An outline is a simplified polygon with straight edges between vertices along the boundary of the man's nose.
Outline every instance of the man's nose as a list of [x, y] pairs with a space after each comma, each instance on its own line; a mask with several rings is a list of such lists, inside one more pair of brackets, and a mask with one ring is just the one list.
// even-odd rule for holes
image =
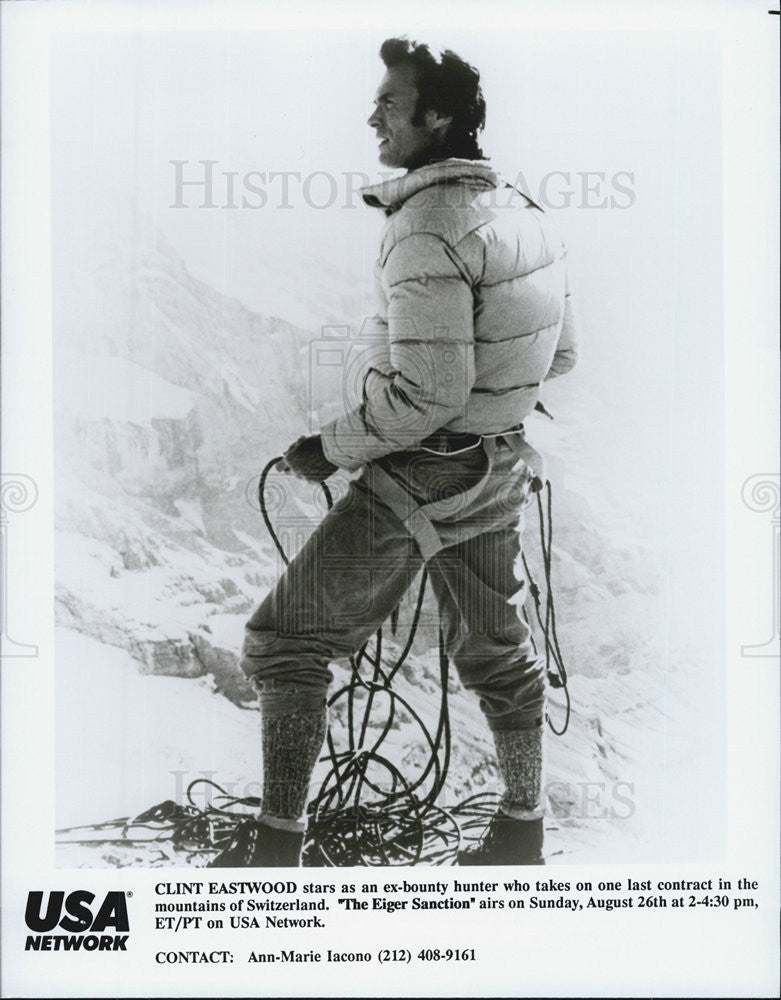
[[382, 124], [382, 119], [380, 113], [380, 109], [377, 107], [375, 107], [372, 113], [367, 122], [368, 126], [376, 128]]

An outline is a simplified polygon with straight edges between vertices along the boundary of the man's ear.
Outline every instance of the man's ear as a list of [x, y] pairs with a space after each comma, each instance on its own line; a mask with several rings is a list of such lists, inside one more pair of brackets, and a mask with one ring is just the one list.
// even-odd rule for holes
[[430, 129], [438, 131], [443, 137], [452, 123], [452, 116], [447, 115], [443, 115], [432, 109], [425, 111], [424, 119], [425, 123]]

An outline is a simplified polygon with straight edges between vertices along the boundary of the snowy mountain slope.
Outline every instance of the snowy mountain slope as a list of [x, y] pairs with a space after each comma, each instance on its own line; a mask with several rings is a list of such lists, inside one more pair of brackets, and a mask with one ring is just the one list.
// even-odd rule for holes
[[[59, 826], [132, 814], [182, 792], [180, 772], [216, 771], [218, 781], [254, 782], [260, 773], [257, 716], [238, 662], [244, 620], [280, 573], [279, 558], [264, 530], [254, 496], [261, 467], [307, 427], [310, 343], [320, 332], [247, 309], [194, 278], [174, 250], [160, 237], [153, 248], [137, 256], [110, 255], [67, 289], [72, 308], [57, 311], [55, 353], [58, 670]], [[699, 773], [712, 748], [702, 743], [703, 664], [670, 627], [668, 548], [645, 526], [658, 523], [652, 501], [648, 519], [644, 478], [606, 487], [597, 444], [583, 451], [583, 422], [600, 425], [599, 404], [587, 378], [549, 387], [556, 423], [536, 422], [531, 435], [548, 456], [554, 491], [554, 579], [559, 635], [571, 675], [573, 718], [565, 738], [550, 741], [547, 772], [553, 843], [565, 859], [670, 858], [665, 825], [675, 825], [674, 852], [703, 854], [702, 826], [693, 825], [691, 839], [680, 834], [680, 816], [691, 812], [701, 784], [686, 776]], [[447, 796], [455, 800], [476, 791], [497, 789], [488, 735], [477, 707], [452, 677], [453, 758]], [[270, 507], [289, 550], [295, 547], [323, 514], [319, 491], [277, 476], [270, 481]], [[400, 688], [433, 727], [438, 697], [434, 610], [430, 606], [409, 666], [399, 678]], [[426, 748], [413, 726], [402, 721], [387, 740], [402, 767], [417, 767]], [[151, 859], [70, 847], [67, 864], [183, 863], [173, 856]], [[534, 577], [543, 582], [534, 507], [527, 512], [528, 551]], [[98, 752], [99, 768], [75, 752], [87, 738]], [[111, 741], [107, 718], [125, 727], [122, 742]], [[705, 824], [716, 805], [703, 801], [695, 811]], [[561, 695], [554, 695], [554, 718], [561, 720]], [[331, 275], [336, 305], [341, 301], [337, 275]]]

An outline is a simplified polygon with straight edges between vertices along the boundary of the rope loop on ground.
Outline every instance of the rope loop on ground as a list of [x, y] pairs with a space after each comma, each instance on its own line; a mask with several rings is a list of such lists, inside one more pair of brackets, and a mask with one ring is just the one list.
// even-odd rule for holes
[[[346, 749], [338, 749], [330, 726], [326, 742], [328, 771], [308, 809], [308, 835], [303, 864], [315, 866], [377, 866], [451, 863], [463, 840], [473, 840], [497, 807], [500, 798], [495, 793], [480, 793], [449, 809], [437, 804], [447, 781], [450, 759], [450, 725], [447, 688], [448, 661], [441, 628], [439, 632], [440, 700], [438, 722], [433, 733], [412, 705], [393, 688], [392, 681], [409, 656], [419, 624], [428, 576], [424, 568], [407, 641], [394, 663], [384, 663], [382, 629], [377, 631], [371, 655], [368, 642], [350, 659], [351, 679], [328, 699], [329, 710], [346, 700]], [[555, 611], [551, 588], [552, 538], [552, 491], [547, 481], [547, 531], [540, 492], [537, 496], [546, 591], [545, 620], [543, 624], [539, 589], [533, 579], [524, 554], [523, 563], [544, 641], [547, 673], [552, 686], [565, 688], [566, 714], [563, 727], [558, 731], [548, 717], [549, 726], [560, 735], [566, 731], [570, 710], [565, 671], [555, 629]], [[428, 758], [415, 777], [406, 777], [381, 749], [401, 713], [414, 727], [418, 745], [424, 745]], [[279, 459], [274, 457], [265, 467], [259, 480], [258, 501], [267, 531], [286, 565], [290, 564], [268, 515], [264, 493], [267, 477]], [[397, 631], [399, 608], [389, 617], [393, 635]], [[334, 503], [326, 485], [322, 484], [329, 511]], [[367, 740], [371, 722], [379, 733]]]
[[[451, 732], [448, 702], [448, 663], [443, 634], [439, 630], [439, 714], [433, 732], [412, 704], [393, 688], [393, 681], [409, 656], [420, 621], [428, 575], [423, 568], [408, 638], [393, 662], [388, 661], [381, 630], [350, 659], [351, 679], [328, 698], [330, 711], [344, 703], [341, 747], [329, 726], [323, 759], [328, 771], [308, 807], [308, 824], [302, 864], [311, 867], [450, 865], [461, 846], [477, 840], [500, 803], [497, 793], [478, 793], [448, 808], [439, 802], [446, 785], [450, 765]], [[164, 860], [172, 849], [187, 852], [189, 858], [217, 853], [229, 842], [238, 823], [261, 808], [260, 798], [234, 796], [209, 778], [198, 778], [188, 785], [184, 806], [167, 799], [137, 816], [57, 830], [58, 843], [146, 845], [161, 846]], [[539, 627], [544, 639], [547, 675], [552, 687], [564, 689], [566, 701], [564, 725], [557, 730], [548, 716], [550, 728], [559, 735], [565, 732], [571, 715], [567, 678], [558, 641], [551, 583], [552, 547], [552, 501], [550, 485], [547, 481], [547, 527], [541, 493], [537, 493], [541, 546], [546, 588], [544, 618], [541, 593], [530, 572], [525, 553], [522, 558]], [[426, 757], [411, 776], [407, 776], [384, 747], [403, 718], [406, 735], [412, 726]], [[266, 482], [279, 457], [266, 464], [258, 483], [259, 506], [266, 528], [285, 566], [291, 562], [272, 525], [265, 498]], [[390, 615], [391, 635], [397, 635], [399, 608]], [[334, 504], [326, 484], [321, 484], [329, 511]]]

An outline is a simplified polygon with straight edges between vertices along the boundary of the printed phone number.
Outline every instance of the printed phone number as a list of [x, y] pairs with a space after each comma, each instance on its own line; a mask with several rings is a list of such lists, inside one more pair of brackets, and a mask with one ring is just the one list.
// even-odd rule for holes
[[[417, 954], [417, 959], [424, 962], [457, 961], [476, 961], [476, 949], [453, 949], [423, 948]], [[398, 962], [409, 963], [413, 957], [408, 949], [384, 949], [379, 952], [378, 957], [379, 963]]]

